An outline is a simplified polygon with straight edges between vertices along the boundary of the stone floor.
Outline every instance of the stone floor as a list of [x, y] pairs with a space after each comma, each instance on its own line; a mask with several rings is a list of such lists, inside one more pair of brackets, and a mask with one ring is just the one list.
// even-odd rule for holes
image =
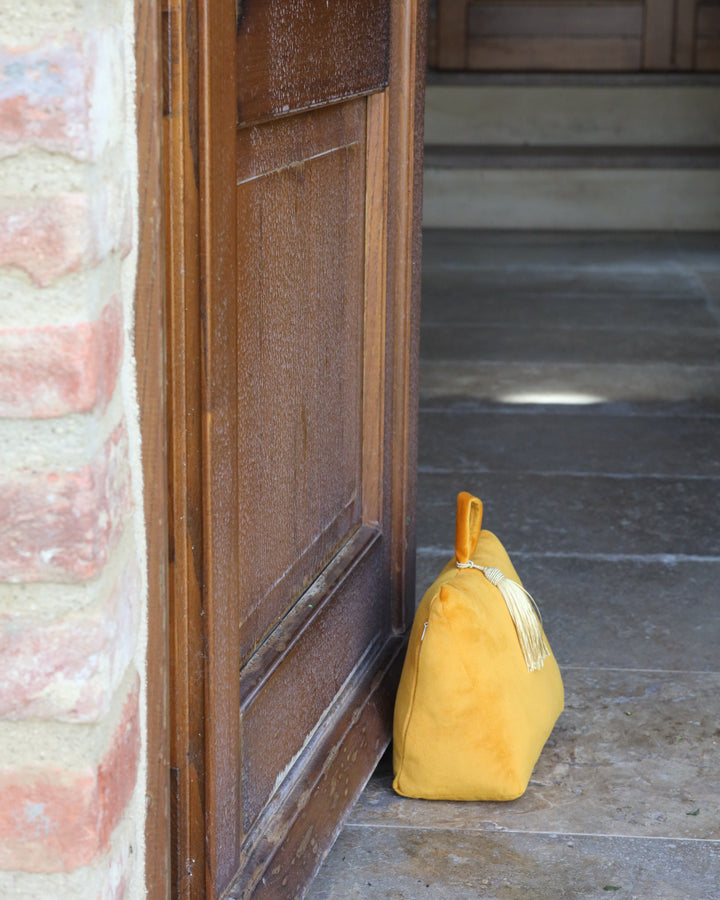
[[720, 336], [720, 236], [499, 233], [437, 231], [426, 233], [424, 256], [418, 535], [419, 591], [452, 554], [455, 495], [463, 488], [478, 494], [485, 503], [484, 524], [502, 537], [521, 576], [541, 604], [547, 633], [563, 672], [567, 705], [536, 767], [526, 795], [511, 804], [411, 801], [393, 794], [387, 754], [365, 790], [309, 893], [311, 900], [526, 898], [592, 898], [610, 896], [656, 900], [709, 900], [720, 897]]

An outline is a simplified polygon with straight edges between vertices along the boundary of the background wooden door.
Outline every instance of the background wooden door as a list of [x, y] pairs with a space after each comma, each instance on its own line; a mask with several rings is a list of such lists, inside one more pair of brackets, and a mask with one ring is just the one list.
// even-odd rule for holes
[[437, 0], [435, 17], [432, 24], [430, 64], [440, 69], [490, 71], [543, 72], [719, 71], [720, 67], [720, 0], [556, 0]]
[[171, 456], [174, 858], [176, 894], [190, 897], [299, 897], [389, 739], [395, 678], [412, 601], [417, 331], [416, 281], [420, 191], [418, 187], [423, 64], [415, 1], [347, 0], [198, 0], [170, 0], [165, 12], [167, 74], [165, 119], [169, 297], [168, 329]]

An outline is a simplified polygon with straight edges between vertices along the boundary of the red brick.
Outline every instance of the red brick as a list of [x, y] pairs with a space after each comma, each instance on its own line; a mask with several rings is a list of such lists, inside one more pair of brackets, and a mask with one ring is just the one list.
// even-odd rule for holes
[[115, 177], [108, 175], [92, 193], [68, 192], [40, 198], [19, 195], [5, 196], [0, 205], [0, 265], [23, 272], [38, 286], [47, 286], [60, 277], [85, 268], [92, 268], [114, 251], [125, 257], [131, 248], [132, 226], [128, 181], [122, 172]]
[[110, 838], [134, 790], [137, 778], [140, 746], [139, 689], [137, 684], [125, 705], [122, 718], [114, 733], [112, 742], [97, 770], [97, 789], [100, 811], [98, 832], [100, 848], [107, 848]]
[[0, 209], [0, 265], [18, 269], [26, 273], [35, 284], [45, 287], [58, 277], [78, 270], [97, 261], [96, 247], [90, 230], [88, 200], [84, 194], [63, 194], [33, 202], [20, 198], [7, 198]]
[[96, 721], [107, 713], [112, 697], [132, 660], [139, 621], [140, 591], [140, 575], [134, 558], [124, 568], [105, 603], [55, 619], [45, 620], [37, 616], [0, 614], [0, 669], [3, 674], [0, 684], [0, 716], [8, 719], [53, 718], [64, 721], [83, 722]]
[[76, 582], [91, 578], [101, 571], [123, 530], [126, 519], [132, 507], [127, 435], [124, 420], [115, 429], [94, 460], [80, 468], [68, 471], [44, 472], [21, 470], [14, 475], [4, 472], [0, 478], [0, 579], [12, 581], [55, 581]]
[[81, 36], [76, 33], [69, 33], [54, 41], [46, 41], [34, 48], [10, 48], [6, 46], [0, 51], [0, 133], [7, 152], [13, 147], [34, 144], [51, 151], [71, 152], [83, 158], [87, 154], [88, 136], [88, 101], [86, 96], [87, 74]]
[[[0, 48], [0, 156], [16, 153], [27, 147], [34, 146], [50, 152], [62, 152], [81, 160], [97, 159], [107, 139], [107, 119], [119, 118], [118, 101], [107, 82], [117, 73], [110, 72], [113, 44], [121, 45], [122, 33], [119, 27], [89, 31], [82, 35], [77, 32], [66, 32], [50, 36], [33, 47], [11, 47], [6, 44]], [[109, 108], [99, 122], [93, 123], [93, 102], [95, 92], [103, 94], [104, 105]]]
[[139, 692], [137, 683], [126, 700], [118, 725], [114, 729], [110, 744], [98, 765], [86, 765], [71, 769], [62, 769], [55, 765], [19, 767], [7, 765], [0, 767], [0, 869], [42, 872], [69, 871], [91, 863], [108, 849], [112, 832], [120, 821], [134, 790], [138, 773], [140, 746]]
[[119, 371], [123, 345], [123, 326], [121, 305], [115, 300], [105, 307], [97, 321], [58, 326], [49, 326], [31, 329], [0, 329], [0, 417], [42, 418], [104, 410], [112, 396]]

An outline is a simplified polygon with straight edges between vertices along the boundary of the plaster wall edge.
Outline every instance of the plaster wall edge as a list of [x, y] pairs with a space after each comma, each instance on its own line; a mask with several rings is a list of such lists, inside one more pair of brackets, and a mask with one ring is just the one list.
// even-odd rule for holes
[[140, 626], [136, 647], [135, 666], [140, 678], [141, 755], [135, 793], [128, 812], [135, 827], [136, 839], [135, 843], [136, 853], [131, 882], [125, 895], [126, 900], [139, 900], [146, 896], [145, 873], [145, 828], [147, 780], [147, 668], [146, 664], [148, 587], [147, 566], [147, 542], [144, 517], [144, 492], [140, 422], [134, 337], [139, 229], [138, 160], [138, 135], [136, 110], [135, 0], [122, 0], [122, 18], [124, 30], [124, 72], [126, 81], [124, 139], [125, 164], [130, 185], [132, 228], [132, 249], [123, 262], [121, 274], [121, 297], [124, 311], [125, 333], [125, 348], [120, 377], [127, 425], [134, 508], [133, 524], [141, 579], [141, 605]]

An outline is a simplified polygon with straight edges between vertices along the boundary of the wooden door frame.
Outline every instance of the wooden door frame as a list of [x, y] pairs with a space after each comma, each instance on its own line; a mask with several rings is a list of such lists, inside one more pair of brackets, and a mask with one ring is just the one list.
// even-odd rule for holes
[[[198, 115], [187, 109], [202, 92], [203, 74], [187, 64], [183, 72], [169, 73], [168, 50], [174, 40], [188, 58], [199, 33], [207, 40], [223, 40], [223, 35], [209, 35], [196, 20], [201, 4], [193, 0], [167, 0], [161, 5], [148, 0], [136, 0], [136, 52], [140, 219], [135, 338], [145, 487], [144, 501], [148, 551], [147, 757], [146, 882], [152, 900], [171, 897], [171, 793], [180, 787], [171, 782], [170, 733], [177, 715], [203, 720], [204, 704], [191, 710], [187, 697], [176, 697], [171, 711], [169, 687], [172, 633], [169, 626], [172, 604], [179, 603], [201, 615], [200, 585], [192, 576], [195, 542], [202, 544], [202, 520], [187, 521], [182, 534], [178, 534], [176, 501], [182, 496], [186, 513], [202, 487], [187, 462], [199, 454], [201, 424], [190, 414], [203, 374], [193, 366], [193, 348], [198, 351], [201, 334], [185, 332], [186, 323], [168, 320], [165, 296], [178, 291], [197, 304], [202, 283], [222, 291], [224, 249], [231, 249], [234, 235], [221, 228], [222, 246], [212, 255], [209, 272], [190, 265], [181, 278], [165, 264], [166, 229], [172, 220], [172, 203], [183, 203], [187, 219], [222, 218], [223, 209], [200, 210], [194, 187], [203, 175], [195, 169], [200, 140], [210, 153], [211, 136], [189, 132]], [[403, 337], [388, 348], [393, 385], [417, 385], [420, 235], [417, 226], [421, 215], [422, 129], [426, 24], [423, 0], [404, 0], [392, 4], [392, 39], [395, 43], [388, 95], [389, 160], [388, 221], [395, 223], [387, 242], [388, 295], [407, 300], [391, 307], [394, 330]], [[393, 624], [398, 637], [394, 653], [387, 659], [384, 675], [391, 682], [396, 678], [400, 653], [413, 610], [415, 504], [416, 447], [414, 438], [417, 410], [404, 399], [406, 392], [397, 390], [386, 413], [385, 427], [393, 434], [391, 456], [405, 463], [392, 469], [391, 509], [393, 558], [407, 561], [392, 572], [394, 594], [405, 598]], [[179, 407], [172, 408], [166, 396], [166, 345], [180, 338], [187, 350]], [[173, 824], [199, 847], [198, 829], [202, 829], [202, 772], [185, 783], [195, 820]], [[392, 711], [376, 681], [366, 686], [372, 715], [345, 725], [358, 733], [379, 715], [373, 703], [386, 704], [379, 717], [388, 725], [381, 742], [387, 742]], [[176, 162], [189, 169], [183, 196], [170, 196], [162, 153], [179, 153]], [[189, 260], [197, 258], [198, 230], [189, 227], [168, 239], [180, 241]], [[177, 109], [183, 113], [173, 124], [172, 111], [163, 108], [168, 78], [175, 78]], [[183, 446], [168, 454], [168, 433], [182, 421]], [[175, 632], [176, 653], [182, 653], [180, 636]], [[168, 487], [168, 472], [173, 479], [172, 494]], [[221, 109], [214, 120], [223, 126]]]
[[148, 896], [154, 900], [169, 900], [171, 893], [170, 843], [169, 672], [169, 580], [166, 371], [165, 354], [165, 280], [162, 172], [162, 85], [160, 4], [152, 0], [135, 0], [136, 119], [138, 140], [138, 248], [134, 336], [144, 484], [144, 512], [147, 544], [148, 640], [146, 656], [147, 764], [145, 839], [145, 880]]

